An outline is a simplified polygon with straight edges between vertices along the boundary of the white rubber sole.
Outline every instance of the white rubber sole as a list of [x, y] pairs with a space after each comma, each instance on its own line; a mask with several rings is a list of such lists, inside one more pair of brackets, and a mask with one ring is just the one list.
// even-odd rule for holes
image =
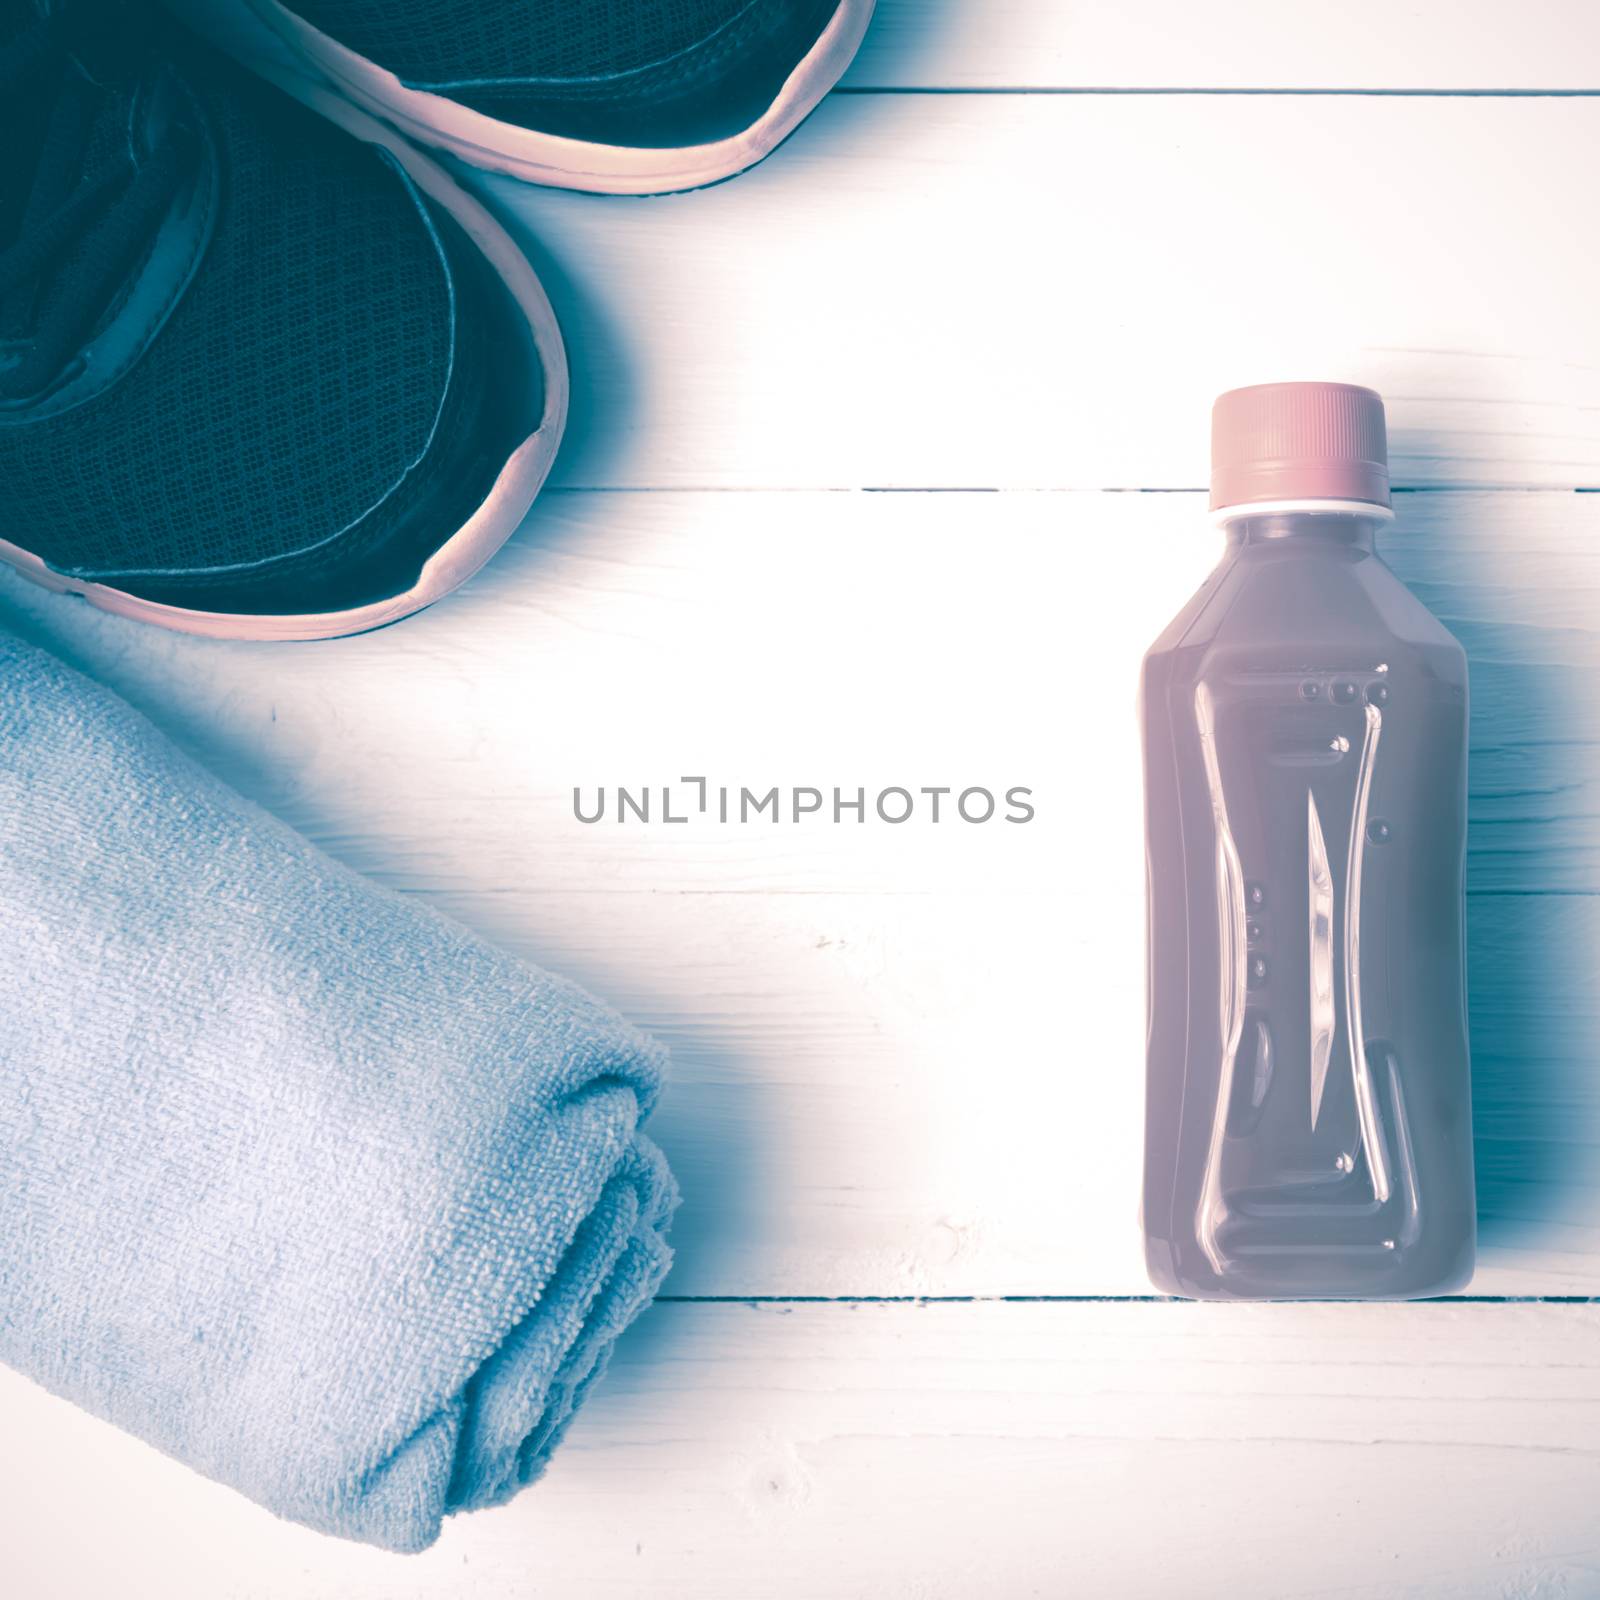
[[570, 394], [564, 347], [553, 309], [531, 266], [502, 226], [440, 167], [387, 127], [317, 84], [283, 81], [272, 69], [259, 69], [313, 108], [360, 138], [388, 150], [425, 195], [446, 210], [489, 260], [526, 318], [532, 349], [543, 370], [544, 409], [529, 435], [513, 450], [486, 498], [462, 526], [433, 553], [410, 589], [385, 599], [344, 610], [275, 615], [249, 615], [193, 609], [153, 602], [102, 583], [75, 578], [48, 567], [38, 556], [0, 538], [0, 560], [49, 590], [79, 596], [104, 612], [177, 631], [217, 638], [270, 641], [327, 639], [368, 631], [395, 622], [438, 601], [476, 573], [519, 527], [550, 470], [565, 424]]
[[803, 121], [838, 80], [855, 55], [873, 13], [875, 0], [842, 0], [827, 28], [791, 74], [767, 111], [752, 126], [729, 138], [693, 146], [657, 149], [609, 145], [548, 134], [502, 122], [438, 94], [407, 87], [397, 77], [307, 24], [278, 0], [242, 0], [262, 23], [300, 59], [354, 103], [386, 120], [415, 141], [444, 150], [469, 165], [541, 185], [608, 194], [658, 194], [698, 188], [724, 180], [760, 162]]

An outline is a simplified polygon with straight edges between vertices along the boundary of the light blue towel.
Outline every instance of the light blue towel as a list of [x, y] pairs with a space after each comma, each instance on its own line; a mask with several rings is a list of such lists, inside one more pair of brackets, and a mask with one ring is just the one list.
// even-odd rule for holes
[[418, 1551], [437, 1538], [443, 1514], [497, 1503], [537, 1476], [624, 1326], [648, 1303], [669, 1261], [663, 1233], [676, 1196], [659, 1153], [635, 1130], [658, 1093], [659, 1050], [576, 986], [508, 959], [462, 929], [342, 868], [190, 762], [131, 708], [48, 657], [0, 635], [0, 1359], [287, 1518], [399, 1551]]

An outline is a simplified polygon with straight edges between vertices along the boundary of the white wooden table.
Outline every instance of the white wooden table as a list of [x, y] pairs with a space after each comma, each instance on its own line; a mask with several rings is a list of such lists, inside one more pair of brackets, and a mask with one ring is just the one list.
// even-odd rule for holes
[[[1352, 0], [1336, 10], [1236, 0], [885, 0], [847, 84], [771, 163], [733, 184], [678, 199], [610, 201], [492, 186], [546, 275], [573, 348], [577, 411], [554, 484], [512, 546], [461, 595], [395, 630], [319, 647], [227, 647], [140, 630], [0, 579], [0, 615], [119, 688], [234, 780], [343, 858], [601, 991], [675, 1047], [675, 1083], [656, 1125], [686, 1190], [668, 1299], [636, 1330], [542, 1486], [501, 1511], [456, 1521], [427, 1556], [395, 1558], [293, 1529], [11, 1376], [0, 1376], [0, 1594], [296, 1600], [579, 1597], [1520, 1596], [1600, 1596], [1600, 643], [1600, 9], [1579, 0]], [[1401, 518], [1385, 551], [1469, 649], [1474, 691], [1469, 939], [1483, 1262], [1469, 1297], [1413, 1307], [1199, 1307], [1151, 1299], [1135, 1232], [1142, 1091], [1142, 883], [1133, 682], [1140, 653], [1217, 554], [1202, 515], [1208, 402], [1228, 385], [1288, 375], [1369, 382], [1388, 398]], [[1031, 786], [1038, 816], [1027, 826], [577, 822], [572, 788], [675, 785], [685, 774], [739, 787]]]

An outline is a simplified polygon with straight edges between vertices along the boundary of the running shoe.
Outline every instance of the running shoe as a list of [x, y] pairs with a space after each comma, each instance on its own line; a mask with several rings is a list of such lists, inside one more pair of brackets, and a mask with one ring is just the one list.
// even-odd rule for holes
[[604, 193], [660, 193], [694, 188], [724, 180], [760, 161], [791, 133], [838, 80], [857, 50], [873, 10], [873, 0], [173, 0], [186, 15], [258, 66], [270, 58], [281, 71], [310, 75], [420, 143], [443, 149], [470, 165], [539, 184]]
[[470, 576], [517, 527], [548, 471], [566, 415], [567, 369], [553, 313], [533, 272], [504, 230], [439, 167], [382, 124], [320, 89], [319, 117], [238, 67], [141, 0], [0, 0], [0, 560], [41, 583], [122, 615], [204, 635], [259, 639], [323, 638], [382, 626], [433, 602]]

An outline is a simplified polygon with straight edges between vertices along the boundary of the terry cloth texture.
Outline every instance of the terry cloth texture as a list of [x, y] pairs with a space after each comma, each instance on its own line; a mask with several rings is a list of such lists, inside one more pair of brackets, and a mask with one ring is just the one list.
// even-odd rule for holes
[[636, 1131], [662, 1081], [660, 1050], [574, 985], [511, 960], [459, 927], [345, 870], [192, 763], [130, 707], [43, 654], [0, 635], [0, 1359], [286, 1518], [403, 1552], [431, 1544], [446, 1513], [499, 1503], [537, 1476], [624, 1327], [649, 1302], [669, 1261], [663, 1235], [676, 1193], [658, 1151]]

